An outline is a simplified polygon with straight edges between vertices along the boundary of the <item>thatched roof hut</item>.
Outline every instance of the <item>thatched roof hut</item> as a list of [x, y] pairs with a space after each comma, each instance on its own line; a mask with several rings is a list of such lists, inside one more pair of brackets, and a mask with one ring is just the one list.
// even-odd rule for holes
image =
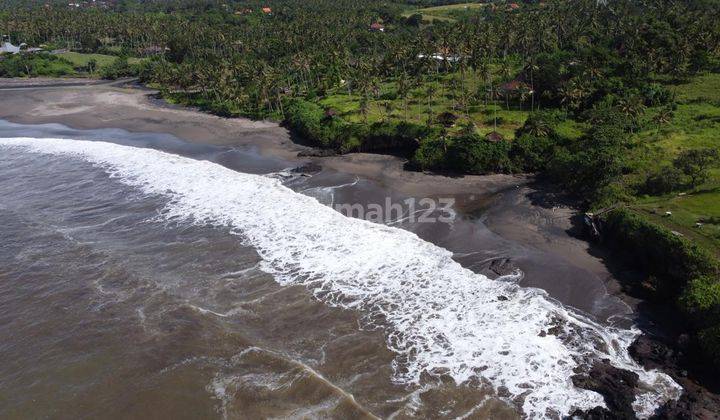
[[492, 131], [485, 136], [485, 139], [491, 142], [495, 143], [500, 142], [504, 140], [504, 136], [498, 132], [496, 131]]

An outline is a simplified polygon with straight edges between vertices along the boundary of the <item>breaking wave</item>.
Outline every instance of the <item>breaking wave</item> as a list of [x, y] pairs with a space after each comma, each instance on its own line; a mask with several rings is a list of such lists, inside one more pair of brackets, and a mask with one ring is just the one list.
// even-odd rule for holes
[[229, 227], [257, 250], [263, 260], [261, 267], [283, 285], [302, 284], [318, 299], [333, 306], [358, 310], [366, 327], [384, 328], [388, 347], [395, 352], [394, 379], [399, 383], [420, 384], [425, 376], [450, 375], [458, 384], [486, 382], [510, 397], [530, 417], [543, 417], [552, 413], [564, 415], [578, 408], [586, 409], [605, 404], [600, 394], [573, 386], [572, 375], [588, 370], [593, 362], [607, 358], [614, 366], [637, 372], [643, 385], [633, 407], [639, 416], [645, 417], [666, 400], [679, 397], [680, 387], [662, 372], [644, 370], [630, 358], [627, 348], [638, 332], [605, 327], [551, 299], [543, 290], [521, 287], [511, 281], [492, 280], [464, 268], [452, 259], [452, 253], [423, 240], [411, 232], [346, 217], [306, 195], [293, 192], [275, 178], [240, 173], [208, 161], [201, 161], [157, 151], [101, 142], [58, 139], [0, 138], [0, 146], [21, 147], [28, 152], [79, 157], [100, 167], [113, 177], [148, 194], [167, 196], [170, 202], [162, 212], [162, 218]]

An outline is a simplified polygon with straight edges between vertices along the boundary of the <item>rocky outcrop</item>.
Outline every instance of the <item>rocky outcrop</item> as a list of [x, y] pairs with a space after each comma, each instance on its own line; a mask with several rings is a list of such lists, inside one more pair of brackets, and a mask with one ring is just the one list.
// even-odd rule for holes
[[339, 153], [332, 149], [318, 149], [312, 148], [314, 149], [305, 150], [298, 153], [297, 157], [326, 157], [335, 156]]
[[297, 167], [292, 169], [291, 172], [294, 173], [304, 174], [309, 175], [313, 175], [318, 173], [322, 170], [321, 166], [315, 163], [311, 162]]
[[638, 361], [643, 367], [650, 369], [659, 369], [671, 375], [684, 389], [683, 393], [679, 399], [670, 401], [660, 408], [656, 414], [655, 419], [720, 419], [720, 395], [711, 392], [699, 385], [689, 377], [685, 367], [684, 359], [688, 356], [689, 338], [686, 334], [679, 336], [673, 347], [669, 346], [647, 335], [642, 335], [630, 346], [629, 351], [632, 357]]
[[595, 363], [587, 374], [579, 374], [572, 377], [573, 384], [577, 387], [597, 392], [604, 397], [607, 408], [597, 407], [591, 410], [585, 411], [579, 410], [572, 414], [573, 418], [594, 419], [636, 419], [632, 404], [635, 398], [635, 391], [639, 378], [637, 374], [633, 372], [616, 368], [610, 364], [609, 360], [602, 360]]

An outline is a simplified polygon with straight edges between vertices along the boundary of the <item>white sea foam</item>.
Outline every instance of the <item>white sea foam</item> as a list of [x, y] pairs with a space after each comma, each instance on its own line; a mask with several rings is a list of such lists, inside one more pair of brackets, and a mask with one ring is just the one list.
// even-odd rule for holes
[[170, 220], [184, 219], [198, 223], [229, 226], [255, 247], [263, 259], [262, 269], [274, 275], [281, 284], [304, 284], [323, 303], [360, 310], [366, 325], [385, 327], [388, 347], [396, 352], [395, 381], [418, 385], [423, 374], [449, 374], [458, 384], [482, 377], [496, 388], [504, 387], [529, 417], [543, 417], [550, 413], [567, 414], [576, 409], [605, 405], [600, 394], [574, 387], [571, 379], [576, 368], [585, 369], [595, 360], [608, 359], [615, 366], [638, 373], [646, 391], [636, 401], [635, 408], [639, 416], [648, 416], [662, 401], [679, 396], [680, 388], [666, 374], [641, 369], [629, 356], [626, 349], [638, 332], [604, 327], [554, 301], [539, 289], [518, 287], [514, 282], [492, 280], [467, 270], [452, 259], [452, 253], [403, 230], [346, 217], [317, 202], [314, 198], [293, 192], [276, 179], [235, 172], [214, 163], [190, 159], [153, 150], [128, 147], [108, 143], [56, 139], [0, 138], [0, 145], [19, 146], [31, 152], [76, 156], [98, 165], [125, 184], [139, 188], [146, 193], [167, 196], [172, 200], [161, 214]]

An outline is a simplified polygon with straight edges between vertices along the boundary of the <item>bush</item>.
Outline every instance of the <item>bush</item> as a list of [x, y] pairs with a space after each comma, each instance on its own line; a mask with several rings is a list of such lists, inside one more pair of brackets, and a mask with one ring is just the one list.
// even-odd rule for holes
[[580, 143], [581, 148], [570, 150], [566, 148], [557, 148], [554, 152], [554, 156], [548, 163], [546, 174], [554, 181], [559, 183], [571, 192], [583, 199], [592, 205], [602, 197], [602, 192], [607, 190], [609, 186], [619, 179], [622, 174], [623, 166], [622, 156], [617, 147], [592, 144], [592, 139]]
[[701, 350], [704, 356], [716, 369], [720, 369], [720, 325], [715, 325], [715, 326], [703, 329], [698, 334], [698, 341]]
[[510, 149], [509, 155], [515, 169], [526, 172], [537, 172], [547, 170], [548, 163], [552, 158], [554, 154], [555, 144], [555, 140], [549, 136], [541, 137], [535, 136], [528, 134], [524, 134], [515, 139]]
[[419, 146], [408, 165], [408, 169], [431, 170], [444, 169], [446, 157], [446, 141], [438, 137], [430, 137], [421, 141]]
[[464, 173], [475, 174], [483, 174], [491, 172], [505, 172], [510, 170], [511, 166], [509, 158], [510, 143], [505, 141], [495, 142], [490, 142], [477, 135], [466, 135], [450, 139], [447, 151], [446, 161], [447, 169]]
[[644, 86], [641, 91], [645, 105], [654, 107], [671, 104], [675, 100], [675, 95], [667, 88], [662, 85], [656, 83], [652, 83]]
[[627, 209], [617, 209], [607, 213], [603, 217], [605, 222], [604, 229], [609, 239], [617, 244], [623, 253], [631, 257], [645, 271], [656, 278], [655, 285], [656, 298], [677, 298], [685, 286], [695, 279], [706, 277], [717, 278], [718, 264], [714, 257], [696, 244], [682, 237], [677, 236], [668, 230]]
[[100, 76], [104, 79], [113, 80], [124, 77], [137, 77], [141, 70], [141, 65], [130, 65], [126, 57], [119, 57], [113, 61], [113, 63], [100, 69]]
[[360, 142], [359, 151], [364, 152], [385, 153], [407, 157], [412, 155], [418, 148], [420, 144], [420, 139], [427, 137], [433, 130], [427, 127], [407, 122], [388, 122], [378, 122], [371, 125], [366, 133], [359, 134]]
[[704, 276], [695, 279], [690, 282], [683, 293], [680, 299], [680, 305], [686, 315], [697, 325], [703, 327], [711, 325], [720, 325], [720, 283], [715, 277], [709, 276]]
[[286, 118], [286, 124], [304, 138], [313, 144], [323, 147], [340, 149], [345, 141], [350, 138], [351, 130], [350, 124], [338, 117], [327, 118], [322, 107], [314, 103], [300, 99], [291, 99], [287, 104], [285, 108]]
[[669, 193], [681, 189], [683, 185], [683, 175], [681, 171], [674, 167], [670, 166], [666, 166], [654, 173], [650, 174], [641, 188], [641, 193], [653, 195], [660, 195]]
[[38, 53], [34, 54], [19, 54], [6, 56], [4, 60], [0, 61], [0, 77], [34, 77], [43, 76], [56, 77], [75, 74], [75, 70], [70, 62], [62, 58], [45, 53]]
[[397, 92], [395, 91], [390, 91], [384, 93], [380, 95], [379, 99], [387, 101], [392, 101], [397, 100], [398, 96]]

